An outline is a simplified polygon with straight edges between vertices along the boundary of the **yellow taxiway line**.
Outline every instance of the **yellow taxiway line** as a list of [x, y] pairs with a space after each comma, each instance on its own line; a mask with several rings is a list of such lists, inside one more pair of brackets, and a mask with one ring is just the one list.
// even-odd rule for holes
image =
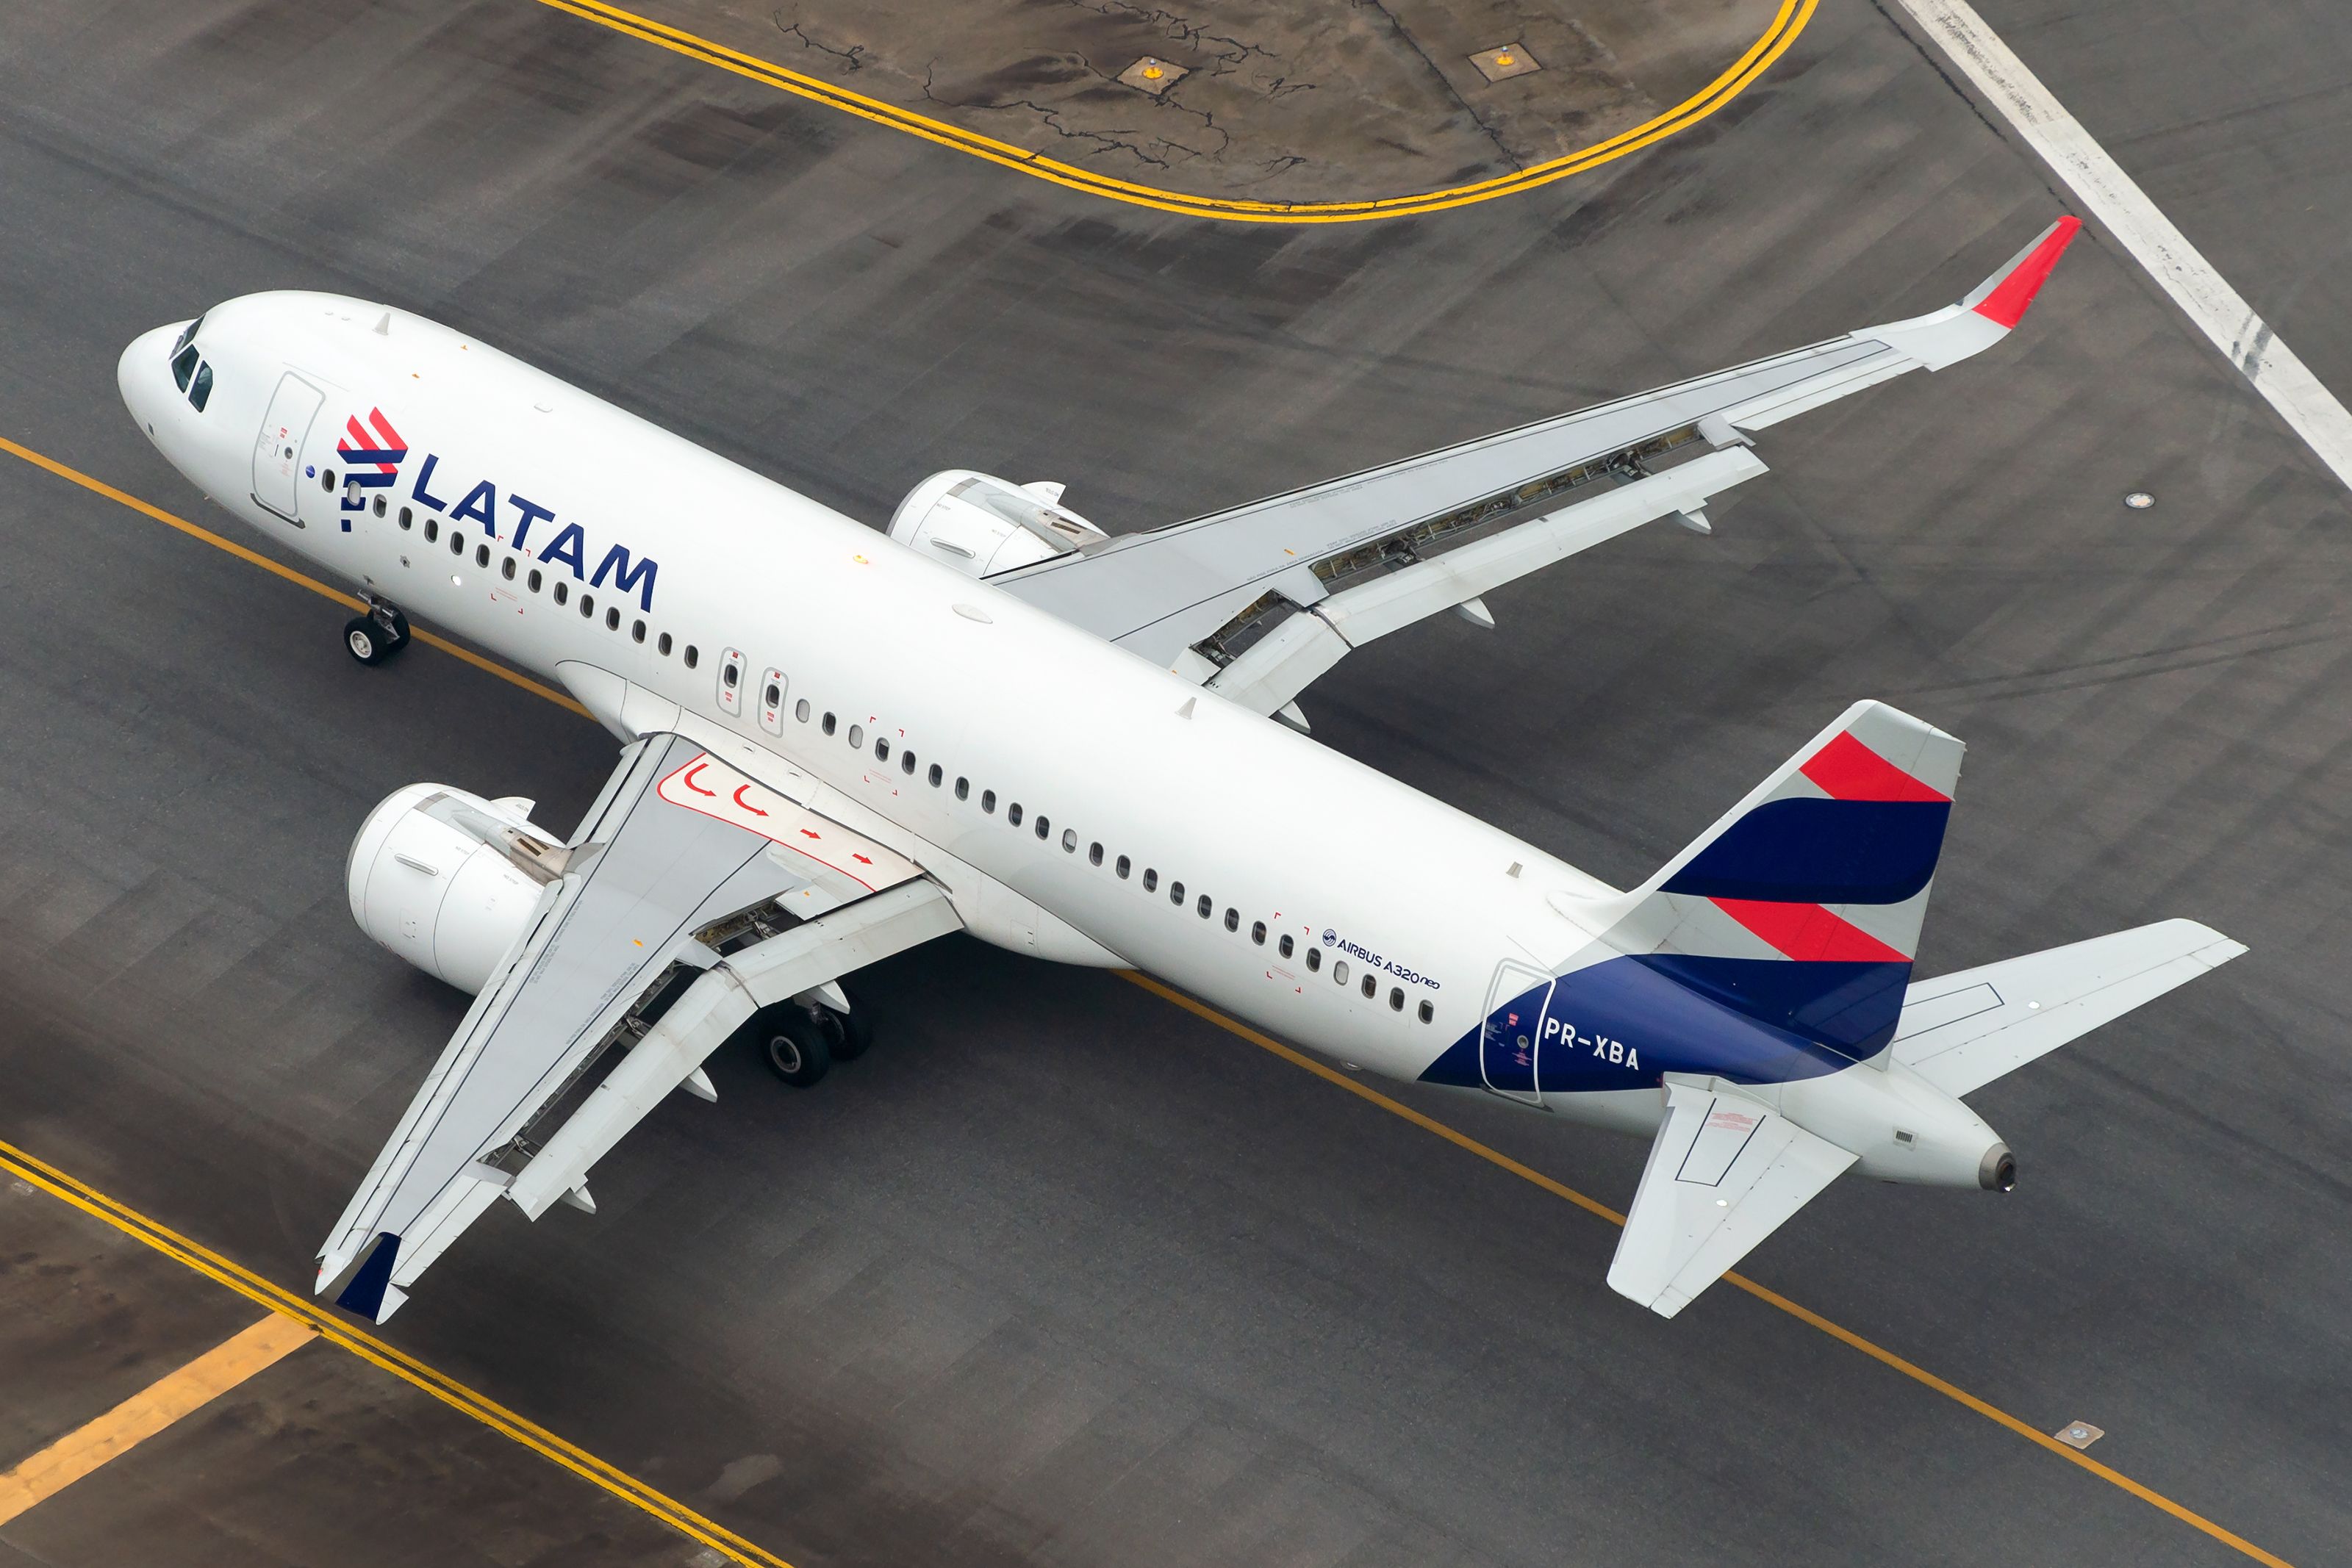
[[[663, 1495], [367, 1334], [43, 1165], [5, 1143], [0, 1143], [0, 1165], [255, 1299], [311, 1324], [324, 1336], [369, 1359], [742, 1563], [782, 1568], [778, 1559]], [[2269, 1568], [2292, 1568], [2281, 1559], [2186, 1506], [2122, 1474], [1892, 1352], [1735, 1271], [1725, 1281], [2004, 1427]], [[1190, 1013], [1606, 1221], [1622, 1227], [1624, 1215], [1437, 1120], [1148, 976], [1121, 970], [1122, 977]], [[341, 603], [357, 603], [334, 589], [16, 443], [0, 437], [0, 450]], [[583, 713], [573, 701], [472, 651], [420, 632], [416, 637], [533, 693]]]
[[1076, 191], [1159, 211], [1227, 221], [1274, 224], [1324, 224], [1360, 222], [1441, 211], [1523, 192], [1600, 166], [1695, 125], [1728, 104], [1787, 50], [1814, 14], [1819, 0], [1783, 0], [1768, 27], [1731, 66], [1699, 92], [1643, 124], [1583, 149], [1485, 181], [1417, 193], [1351, 202], [1269, 203], [1192, 195], [1103, 175], [793, 70], [600, 0], [538, 0], [544, 5], [710, 66], [987, 162]]
[[273, 1312], [0, 1475], [0, 1526], [7, 1522], [268, 1367], [318, 1336], [310, 1325]]

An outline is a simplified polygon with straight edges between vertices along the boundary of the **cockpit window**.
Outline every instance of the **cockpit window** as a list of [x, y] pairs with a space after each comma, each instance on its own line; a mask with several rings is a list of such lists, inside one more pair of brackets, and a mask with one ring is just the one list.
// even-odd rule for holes
[[190, 392], [190, 401], [193, 407], [200, 413], [205, 409], [214, 383], [214, 376], [208, 362], [202, 362], [199, 366], [194, 375]]
[[191, 343], [203, 324], [205, 316], [200, 315], [186, 327], [179, 336], [173, 346], [173, 353], [175, 357]]
[[189, 390], [191, 378], [199, 361], [199, 353], [192, 345], [179, 350], [172, 361], [173, 371], [177, 387], [184, 393]]

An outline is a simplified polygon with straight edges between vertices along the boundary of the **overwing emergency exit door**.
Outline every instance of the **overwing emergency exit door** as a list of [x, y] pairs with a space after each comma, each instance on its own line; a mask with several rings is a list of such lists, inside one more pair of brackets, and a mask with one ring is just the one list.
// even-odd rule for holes
[[323, 401], [323, 392], [290, 371], [281, 377], [257, 435], [254, 453], [252, 495], [257, 503], [297, 527], [302, 526], [299, 515], [301, 464], [299, 456], [311, 423]]

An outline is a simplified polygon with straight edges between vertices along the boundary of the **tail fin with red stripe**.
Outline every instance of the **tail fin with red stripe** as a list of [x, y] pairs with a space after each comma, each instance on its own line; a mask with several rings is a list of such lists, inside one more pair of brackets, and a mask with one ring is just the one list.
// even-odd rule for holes
[[1861, 1061], [1881, 1056], [1897, 1024], [1964, 750], [1959, 740], [1886, 705], [1864, 701], [1850, 708], [1632, 895], [1630, 908], [1608, 934], [1611, 946], [1716, 1002]]

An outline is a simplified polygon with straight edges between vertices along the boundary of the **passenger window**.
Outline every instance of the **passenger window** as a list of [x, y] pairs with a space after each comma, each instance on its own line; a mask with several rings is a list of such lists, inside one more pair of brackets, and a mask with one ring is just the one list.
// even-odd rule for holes
[[1012, 825], [1018, 826], [1023, 819], [1023, 807], [1018, 803], [1013, 803], [1008, 806], [1006, 816], [1008, 822]]
[[1367, 972], [1361, 978], [1360, 991], [1362, 996], [1367, 998], [1374, 998], [1378, 989], [1378, 981], [1376, 976]]
[[1170, 883], [1170, 898], [1172, 904], [1181, 907], [1184, 901], [1184, 887], [1181, 881], [1176, 881]]
[[740, 649], [722, 649], [720, 672], [718, 686], [718, 700], [722, 712], [730, 716], [740, 716], [744, 656]]
[[944, 777], [943, 770], [940, 765], [934, 764], [929, 767], [928, 774], [928, 781], [930, 787], [937, 789], [942, 785]]
[[462, 556], [466, 546], [466, 537], [459, 531], [453, 531], [450, 537], [449, 548], [452, 554]]
[[608, 608], [605, 617], [605, 623], [608, 631], [618, 631], [621, 622], [621, 614], [617, 608]]
[[488, 545], [485, 544], [478, 547], [476, 554], [478, 567], [486, 568], [489, 565], [490, 554]]
[[1211, 917], [1213, 908], [1213, 901], [1209, 895], [1202, 894], [1197, 899], [1196, 910], [1198, 916], [1205, 920]]
[[533, 568], [527, 575], [527, 587], [530, 591], [535, 594], [541, 591], [543, 580], [541, 570]]
[[683, 662], [685, 667], [690, 670], [696, 668], [698, 664], [698, 650], [696, 645], [688, 644], [684, 648]]
[[1225, 913], [1223, 924], [1227, 932], [1237, 932], [1239, 925], [1238, 910], [1229, 906]]
[[1041, 814], [1036, 820], [1034, 825], [1034, 835], [1041, 841], [1046, 839], [1050, 831], [1050, 820]]
[[381, 518], [386, 516], [388, 506], [386, 498], [382, 496], [378, 496], [373, 501], [373, 513], [376, 517]]
[[409, 530], [413, 526], [413, 509], [407, 507], [403, 507], [399, 512], [398, 526], [404, 530]]
[[798, 722], [804, 723], [808, 722], [811, 713], [811, 706], [807, 699], [803, 698], [798, 701], [795, 706], [795, 717]]
[[437, 518], [428, 517], [425, 522], [424, 532], [426, 542], [430, 543], [437, 541], [439, 532], [439, 527]]
[[191, 346], [182, 350], [171, 363], [177, 389], [184, 394], [188, 391], [193, 374], [200, 358], [199, 352]]
[[1344, 959], [1337, 962], [1333, 968], [1333, 977], [1337, 984], [1343, 986], [1348, 982], [1349, 966]]
[[1099, 867], [1104, 862], [1104, 848], [1098, 841], [1090, 844], [1088, 857], [1090, 864]]
[[875, 743], [874, 753], [877, 760], [887, 761], [891, 753], [891, 746], [887, 738], [877, 737]]
[[1292, 957], [1294, 950], [1294, 939], [1290, 935], [1285, 934], [1278, 938], [1277, 948], [1279, 956], [1285, 958]]
[[503, 559], [501, 564], [501, 575], [504, 580], [512, 580], [517, 575], [517, 563], [513, 557], [509, 556]]
[[1266, 926], [1263, 921], [1253, 923], [1251, 936], [1254, 945], [1264, 946], [1266, 938]]
[[836, 726], [836, 718], [833, 713], [827, 712], [822, 716], [821, 728], [823, 734], [829, 737], [835, 733]]
[[[1073, 830], [1066, 830], [1063, 835], [1063, 847], [1066, 852], [1075, 853], [1077, 843], [1077, 837]], [[1100, 862], [1098, 853], [1096, 857], [1097, 863]]]
[[564, 580], [558, 579], [553, 585], [552, 597], [555, 603], [560, 606], [568, 602], [569, 593], [568, 584]]
[[632, 637], [634, 643], [641, 644], [645, 642], [647, 629], [646, 622], [642, 619], [633, 622]]
[[1143, 873], [1142, 885], [1146, 892], [1155, 891], [1158, 884], [1159, 875], [1155, 868], [1147, 868]]
[[1424, 999], [1420, 1004], [1418, 1009], [1418, 1019], [1424, 1024], [1432, 1023], [1433, 1017], [1433, 1005], [1430, 1000]]
[[1321, 966], [1320, 949], [1310, 947], [1306, 954], [1306, 966], [1310, 973], [1318, 971]]
[[581, 613], [583, 618], [593, 618], [594, 612], [594, 601], [593, 594], [583, 593], [581, 597]]
[[331, 468], [320, 470], [321, 488], [325, 491], [331, 493], [335, 489], [335, 472]]
[[658, 634], [656, 641], [656, 651], [658, 655], [667, 657], [673, 649], [673, 636], [666, 632]]
[[992, 814], [995, 809], [996, 796], [992, 790], [983, 790], [982, 798], [982, 809], [984, 814]]
[[1391, 1010], [1401, 1012], [1403, 1006], [1403, 993], [1400, 988], [1391, 988], [1389, 996], [1389, 1001]]
[[[901, 752], [900, 762], [902, 774], [912, 776], [917, 767], [917, 755], [910, 750]], [[934, 774], [938, 771], [934, 768]]]
[[953, 791], [955, 799], [961, 800], [967, 800], [969, 795], [968, 779], [960, 775], [956, 779]]
[[766, 706], [772, 709], [778, 706], [782, 700], [782, 691], [776, 683], [772, 681], [766, 685], [763, 695], [763, 702]]
[[206, 407], [214, 383], [214, 377], [209, 363], [205, 362], [198, 367], [190, 393], [190, 402], [196, 412], [202, 413]]
[[854, 749], [861, 747], [863, 740], [863, 731], [861, 726], [854, 724], [849, 727], [846, 737], [848, 745]]
[[1130, 874], [1131, 863], [1129, 857], [1123, 855], [1118, 857], [1115, 865], [1115, 874], [1121, 880], [1127, 880]]

